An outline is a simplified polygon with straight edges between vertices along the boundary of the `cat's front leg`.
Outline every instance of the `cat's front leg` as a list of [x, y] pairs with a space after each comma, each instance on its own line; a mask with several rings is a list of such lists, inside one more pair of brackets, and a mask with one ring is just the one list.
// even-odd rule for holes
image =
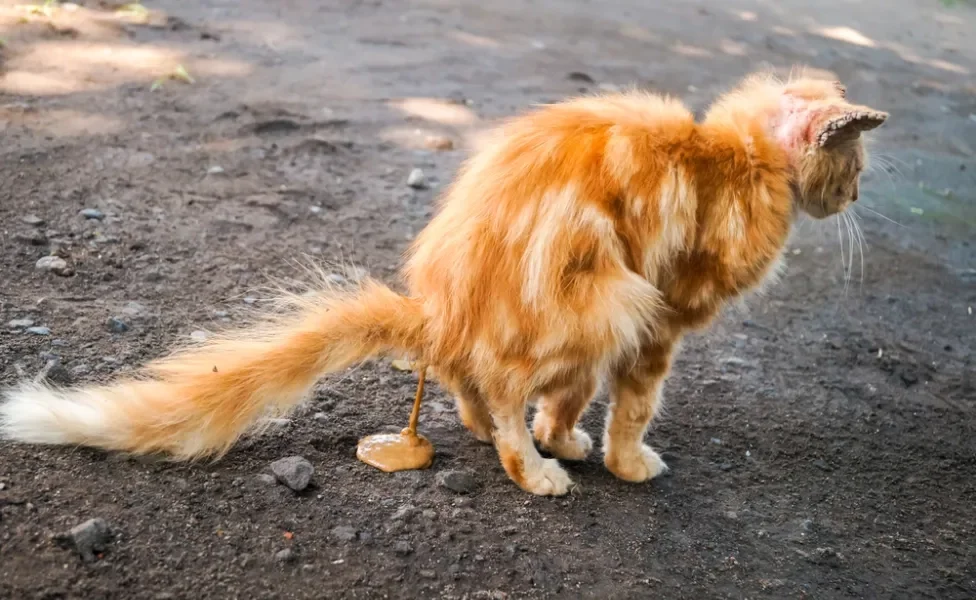
[[494, 423], [494, 442], [503, 466], [509, 477], [523, 489], [534, 494], [558, 496], [568, 493], [574, 484], [557, 459], [545, 459], [540, 455], [533, 442], [532, 436], [525, 424], [525, 401], [516, 401], [509, 404], [493, 402], [490, 406]]
[[643, 442], [649, 423], [656, 413], [660, 404], [661, 388], [670, 368], [673, 345], [669, 343], [655, 343], [643, 348], [638, 362], [626, 370], [616, 373], [612, 385], [610, 405], [608, 409], [603, 448], [605, 466], [619, 478], [627, 481], [640, 482], [650, 479], [666, 471], [667, 466], [657, 453]]

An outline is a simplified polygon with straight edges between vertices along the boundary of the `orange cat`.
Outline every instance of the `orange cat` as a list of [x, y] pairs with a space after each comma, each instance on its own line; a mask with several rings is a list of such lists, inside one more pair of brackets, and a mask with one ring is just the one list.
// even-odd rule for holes
[[166, 451], [182, 458], [221, 454], [263, 417], [284, 413], [304, 399], [319, 378], [386, 351], [406, 352], [432, 367], [443, 386], [456, 396], [461, 419], [478, 439], [495, 444], [506, 472], [519, 486], [534, 494], [561, 495], [573, 484], [556, 459], [543, 459], [524, 420], [528, 403], [539, 400], [533, 428], [535, 441], [559, 459], [580, 460], [592, 450], [591, 438], [576, 425], [601, 380], [608, 380], [612, 399], [603, 440], [604, 464], [620, 479], [645, 482], [667, 468], [658, 455], [642, 441], [660, 402], [660, 390], [683, 333], [706, 325], [725, 302], [760, 284], [776, 265], [798, 210], [820, 219], [843, 210], [857, 199], [864, 154], [859, 133], [880, 126], [887, 114], [848, 103], [840, 83], [800, 77], [785, 83], [755, 75], [716, 102], [700, 124], [680, 102], [638, 92], [578, 99], [549, 106], [514, 119], [499, 129], [496, 141], [467, 162], [442, 201], [441, 210], [413, 244], [406, 269], [409, 295], [403, 296], [372, 280], [346, 293], [332, 290], [296, 299], [297, 309], [254, 329], [231, 333], [148, 364], [143, 376], [100, 387], [60, 390], [29, 384], [8, 392], [0, 411], [4, 436], [31, 443], [80, 444], [134, 452]]

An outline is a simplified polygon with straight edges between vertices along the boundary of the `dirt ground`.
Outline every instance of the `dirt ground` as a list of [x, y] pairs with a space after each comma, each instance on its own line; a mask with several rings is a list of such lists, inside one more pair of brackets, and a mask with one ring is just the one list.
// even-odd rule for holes
[[[192, 332], [244, 323], [270, 277], [295, 277], [305, 255], [325, 265], [354, 265], [394, 284], [402, 250], [430, 217], [435, 198], [486, 125], [538, 102], [629, 84], [682, 96], [697, 110], [751, 69], [806, 63], [841, 76], [854, 99], [892, 112], [873, 144], [877, 168], [862, 184], [863, 256], [836, 222], [802, 223], [788, 249], [788, 269], [780, 285], [728, 312], [712, 332], [689, 339], [666, 387], [667, 407], [649, 436], [673, 472], [644, 486], [618, 482], [603, 467], [598, 454], [569, 468], [581, 488], [559, 499], [532, 497], [509, 483], [492, 449], [475, 441], [458, 422], [450, 398], [431, 385], [420, 426], [439, 451], [431, 470], [387, 476], [355, 460], [358, 437], [405, 424], [416, 377], [376, 361], [325, 383], [307, 408], [213, 464], [182, 465], [79, 449], [0, 445], [0, 598], [206, 598], [975, 598], [976, 587], [976, 391], [973, 373], [976, 325], [976, 78], [976, 8], [931, 0], [653, 2], [524, 0], [465, 1], [151, 0], [144, 11], [97, 2], [31, 8], [0, 0], [0, 385], [43, 373], [58, 383], [99, 381], [134, 367]], [[56, 543], [56, 536], [95, 516], [106, 520], [116, 535], [90, 564]], [[262, 479], [271, 460], [301, 454], [316, 467], [310, 488], [300, 494]], [[470, 469], [475, 489], [460, 495], [438, 484], [439, 471]], [[411, 169], [423, 168], [432, 187], [416, 191], [405, 184]], [[601, 395], [584, 423], [599, 433], [606, 397]], [[65, 260], [51, 272], [34, 266], [47, 254]]]

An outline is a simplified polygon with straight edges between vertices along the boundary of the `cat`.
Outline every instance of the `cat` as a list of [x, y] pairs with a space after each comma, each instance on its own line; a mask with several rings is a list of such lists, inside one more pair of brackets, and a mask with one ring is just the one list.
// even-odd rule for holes
[[[602, 446], [604, 465], [621, 480], [643, 483], [668, 467], [643, 438], [661, 403], [661, 388], [683, 334], [707, 326], [725, 303], [760, 285], [775, 268], [798, 213], [821, 219], [844, 210], [858, 198], [858, 179], [866, 161], [861, 134], [884, 123], [887, 113], [848, 102], [842, 84], [797, 74], [784, 81], [760, 73], [748, 77], [712, 105], [700, 123], [678, 100], [636, 91], [577, 98], [533, 109], [498, 126], [489, 145], [468, 158], [439, 202], [438, 211], [410, 247], [404, 272], [409, 293], [405, 296], [370, 278], [349, 290], [329, 289], [293, 298], [295, 309], [150, 362], [138, 375], [102, 386], [63, 390], [30, 383], [8, 391], [0, 410], [1, 435], [27, 443], [78, 444], [136, 453], [166, 452], [181, 460], [221, 455], [265, 416], [285, 414], [305, 398], [320, 378], [382, 353], [407, 353], [427, 366], [456, 399], [461, 422], [481, 441], [494, 443], [505, 471], [518, 486], [537, 495], [564, 495], [575, 485], [558, 460], [582, 460], [594, 445], [578, 423], [602, 380], [609, 384], [610, 400]], [[538, 406], [530, 431], [525, 412], [532, 401]], [[544, 459], [535, 442], [552, 456]]]

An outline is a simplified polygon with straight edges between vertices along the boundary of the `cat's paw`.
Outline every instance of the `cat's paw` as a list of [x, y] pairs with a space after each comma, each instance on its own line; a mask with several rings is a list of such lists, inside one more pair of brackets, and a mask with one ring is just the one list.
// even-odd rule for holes
[[617, 477], [623, 480], [633, 482], [643, 482], [653, 478], [667, 471], [668, 467], [657, 453], [647, 445], [643, 444], [629, 451], [608, 451], [604, 461], [607, 468]]
[[557, 458], [567, 460], [584, 460], [593, 448], [592, 438], [583, 430], [575, 428], [572, 432], [562, 435], [543, 437], [536, 430], [536, 438], [542, 448]]
[[565, 495], [575, 484], [556, 459], [543, 459], [537, 469], [525, 472], [522, 486], [525, 490], [537, 495], [550, 496], [558, 496]]

